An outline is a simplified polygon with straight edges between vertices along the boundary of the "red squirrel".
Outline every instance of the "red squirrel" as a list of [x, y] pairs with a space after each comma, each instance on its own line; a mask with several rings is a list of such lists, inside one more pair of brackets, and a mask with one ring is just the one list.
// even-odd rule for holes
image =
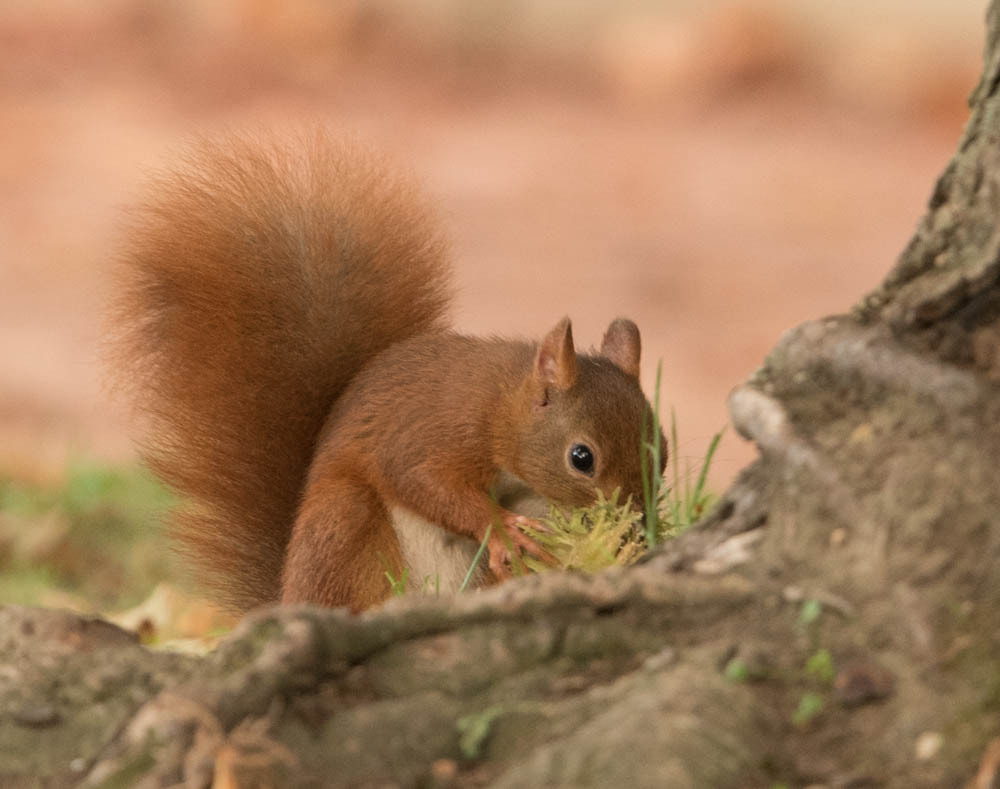
[[640, 447], [642, 427], [654, 421], [639, 384], [640, 334], [633, 322], [618, 318], [609, 325], [598, 353], [577, 354], [568, 317], [537, 342], [464, 336], [449, 329], [450, 271], [446, 244], [427, 207], [410, 184], [364, 147], [314, 131], [295, 139], [234, 137], [196, 143], [178, 165], [152, 181], [145, 200], [132, 212], [116, 281], [114, 362], [146, 427], [140, 446], [151, 469], [183, 497], [174, 528], [180, 543], [224, 603], [237, 612], [265, 602], [305, 602], [361, 610], [383, 601], [392, 592], [385, 573], [455, 591], [492, 523], [488, 566], [477, 569], [478, 585], [509, 578], [510, 551], [551, 558], [521, 529], [529, 521], [503, 506], [512, 499], [536, 496], [559, 505], [584, 505], [616, 489], [638, 501], [641, 495]]

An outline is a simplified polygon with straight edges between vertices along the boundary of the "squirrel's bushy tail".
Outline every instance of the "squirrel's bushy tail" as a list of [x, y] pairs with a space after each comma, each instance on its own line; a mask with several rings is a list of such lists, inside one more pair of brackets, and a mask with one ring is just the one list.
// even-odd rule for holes
[[386, 172], [379, 160], [361, 146], [334, 142], [320, 131], [293, 140], [237, 138], [199, 142], [174, 169], [153, 181], [146, 200], [134, 213], [118, 275], [111, 320], [116, 329], [111, 362], [144, 423], [141, 447], [151, 468], [184, 498], [174, 526], [182, 547], [206, 573], [206, 580], [235, 611], [277, 599], [286, 546], [318, 434], [332, 404], [364, 363], [387, 346], [415, 334], [443, 327], [450, 294], [446, 247], [431, 217], [408, 183]]

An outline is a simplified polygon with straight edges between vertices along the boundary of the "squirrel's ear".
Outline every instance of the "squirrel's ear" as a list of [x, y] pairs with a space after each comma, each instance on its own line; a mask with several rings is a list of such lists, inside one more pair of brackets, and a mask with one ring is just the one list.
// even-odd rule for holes
[[635, 323], [625, 318], [618, 318], [610, 324], [603, 338], [600, 352], [626, 374], [634, 378], [638, 379], [640, 371], [640, 363], [641, 343], [639, 330]]
[[561, 390], [569, 389], [577, 378], [577, 363], [570, 319], [566, 316], [544, 337], [540, 344], [535, 357], [533, 375], [542, 390], [551, 387]]

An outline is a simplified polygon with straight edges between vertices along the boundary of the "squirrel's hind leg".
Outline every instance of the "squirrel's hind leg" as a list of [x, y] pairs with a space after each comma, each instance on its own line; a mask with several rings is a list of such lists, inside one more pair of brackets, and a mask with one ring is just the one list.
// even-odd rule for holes
[[403, 574], [403, 559], [389, 513], [374, 489], [363, 483], [346, 477], [325, 475], [307, 487], [288, 547], [282, 578], [281, 603], [310, 603], [333, 607], [348, 607], [355, 613], [384, 601], [392, 593], [388, 573], [398, 580]]

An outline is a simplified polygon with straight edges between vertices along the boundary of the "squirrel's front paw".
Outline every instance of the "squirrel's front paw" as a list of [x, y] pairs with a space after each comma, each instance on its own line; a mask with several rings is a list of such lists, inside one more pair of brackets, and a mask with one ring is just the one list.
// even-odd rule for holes
[[498, 581], [503, 581], [512, 577], [510, 566], [512, 559], [512, 551], [519, 559], [523, 550], [548, 565], [555, 566], [559, 561], [521, 530], [526, 526], [541, 532], [549, 531], [543, 524], [531, 518], [506, 511], [495, 525], [488, 542], [489, 558], [489, 567]]

